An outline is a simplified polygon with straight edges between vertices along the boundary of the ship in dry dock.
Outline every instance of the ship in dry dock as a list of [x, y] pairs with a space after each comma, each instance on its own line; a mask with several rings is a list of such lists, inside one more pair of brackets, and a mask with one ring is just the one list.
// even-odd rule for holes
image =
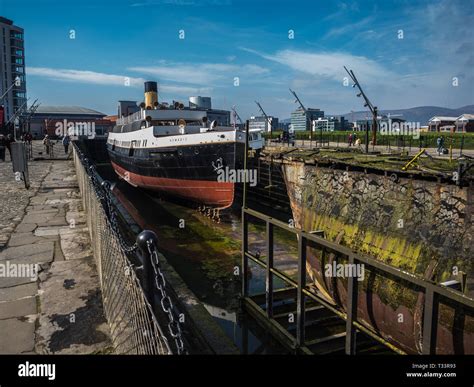
[[[242, 169], [246, 138], [245, 131], [213, 119], [210, 109], [186, 107], [180, 102], [170, 104], [158, 102], [158, 88], [156, 82], [145, 82], [145, 101], [140, 106], [139, 110], [129, 115], [124, 115], [119, 112], [119, 120], [107, 139], [107, 147], [113, 168], [117, 174], [131, 185], [160, 192], [166, 195], [179, 197], [209, 208], [223, 209], [231, 206], [234, 201], [236, 181], [219, 181], [218, 174], [219, 169], [235, 170]], [[261, 133], [250, 133], [249, 138], [249, 147], [255, 149], [262, 147]]]

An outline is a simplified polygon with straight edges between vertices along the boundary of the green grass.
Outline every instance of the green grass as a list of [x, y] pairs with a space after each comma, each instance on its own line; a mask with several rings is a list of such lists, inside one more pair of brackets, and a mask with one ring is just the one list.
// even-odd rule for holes
[[[415, 148], [419, 147], [424, 148], [437, 148], [437, 139], [440, 133], [429, 132], [427, 133], [421, 133], [419, 138], [417, 139], [407, 135], [390, 135], [390, 136], [378, 134], [377, 139], [377, 144], [380, 145], [395, 147]], [[445, 140], [445, 147], [448, 148], [451, 144], [454, 149], [474, 149], [474, 133], [455, 133], [451, 135], [450, 133], [441, 133]], [[323, 143], [328, 141], [338, 143], [341, 145], [347, 145], [350, 131], [336, 131], [332, 132], [323, 132]], [[294, 133], [297, 140], [310, 140], [310, 131], [298, 131]], [[355, 132], [363, 144], [365, 143], [365, 132]], [[313, 132], [313, 141], [319, 142], [321, 137], [319, 132]], [[276, 139], [283, 131], [274, 131], [272, 138]], [[265, 132], [264, 136], [266, 139], [270, 138], [270, 134]], [[370, 132], [369, 136], [370, 140], [372, 135]]]

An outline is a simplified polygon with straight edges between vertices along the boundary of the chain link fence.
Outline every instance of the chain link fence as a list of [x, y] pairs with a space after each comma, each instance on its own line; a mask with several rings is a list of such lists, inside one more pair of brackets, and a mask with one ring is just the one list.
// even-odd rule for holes
[[[140, 243], [129, 244], [122, 235], [118, 224], [117, 213], [111, 198], [110, 184], [100, 178], [87, 158], [77, 146], [73, 144], [74, 152], [74, 160], [78, 182], [82, 195], [92, 245], [100, 279], [105, 314], [110, 328], [112, 341], [117, 354], [172, 354], [167, 337], [163, 332], [152, 307], [154, 297], [148, 291], [148, 298], [137, 273], [140, 269], [144, 271], [150, 263], [155, 267], [155, 282], [159, 272], [163, 278], [162, 284], [163, 288], [161, 302], [163, 308], [169, 311], [174, 307], [168, 301], [164, 288], [164, 276], [158, 271], [159, 263], [155, 244], [152, 237], [153, 233], [146, 231], [142, 232], [137, 239]], [[176, 342], [178, 355], [184, 351], [180, 327], [176, 328], [176, 321], [169, 321], [168, 328]], [[143, 261], [142, 268], [131, 263], [130, 255], [134, 256], [134, 262]], [[141, 250], [145, 254], [148, 249], [149, 254], [144, 259], [139, 256]]]

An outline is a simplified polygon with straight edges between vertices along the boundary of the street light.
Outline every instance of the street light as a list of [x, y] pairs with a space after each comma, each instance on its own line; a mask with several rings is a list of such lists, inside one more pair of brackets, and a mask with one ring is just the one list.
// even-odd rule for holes
[[[372, 139], [372, 143], [375, 148], [376, 143], [377, 127], [378, 126], [377, 121], [378, 110], [377, 107], [372, 105], [372, 104], [362, 89], [358, 80], [352, 70], [348, 70], [344, 65], [345, 70], [351, 78], [354, 83], [353, 86], [358, 88], [359, 92], [356, 97], [363, 97], [365, 102], [363, 107], [368, 107], [372, 114], [373, 118]], [[365, 145], [367, 154], [369, 151], [369, 125], [367, 125], [366, 134], [366, 143]]]

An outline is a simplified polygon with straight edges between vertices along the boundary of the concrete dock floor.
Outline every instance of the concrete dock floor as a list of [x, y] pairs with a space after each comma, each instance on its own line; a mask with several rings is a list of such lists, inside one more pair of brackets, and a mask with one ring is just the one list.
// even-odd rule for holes
[[26, 190], [22, 182], [16, 182], [10, 161], [0, 162], [0, 261], [0, 353], [17, 354], [21, 353], [56, 354], [74, 353], [78, 354], [111, 353], [111, 344], [107, 325], [102, 306], [99, 280], [92, 252], [73, 164], [72, 160], [43, 160], [29, 162], [31, 188]]

